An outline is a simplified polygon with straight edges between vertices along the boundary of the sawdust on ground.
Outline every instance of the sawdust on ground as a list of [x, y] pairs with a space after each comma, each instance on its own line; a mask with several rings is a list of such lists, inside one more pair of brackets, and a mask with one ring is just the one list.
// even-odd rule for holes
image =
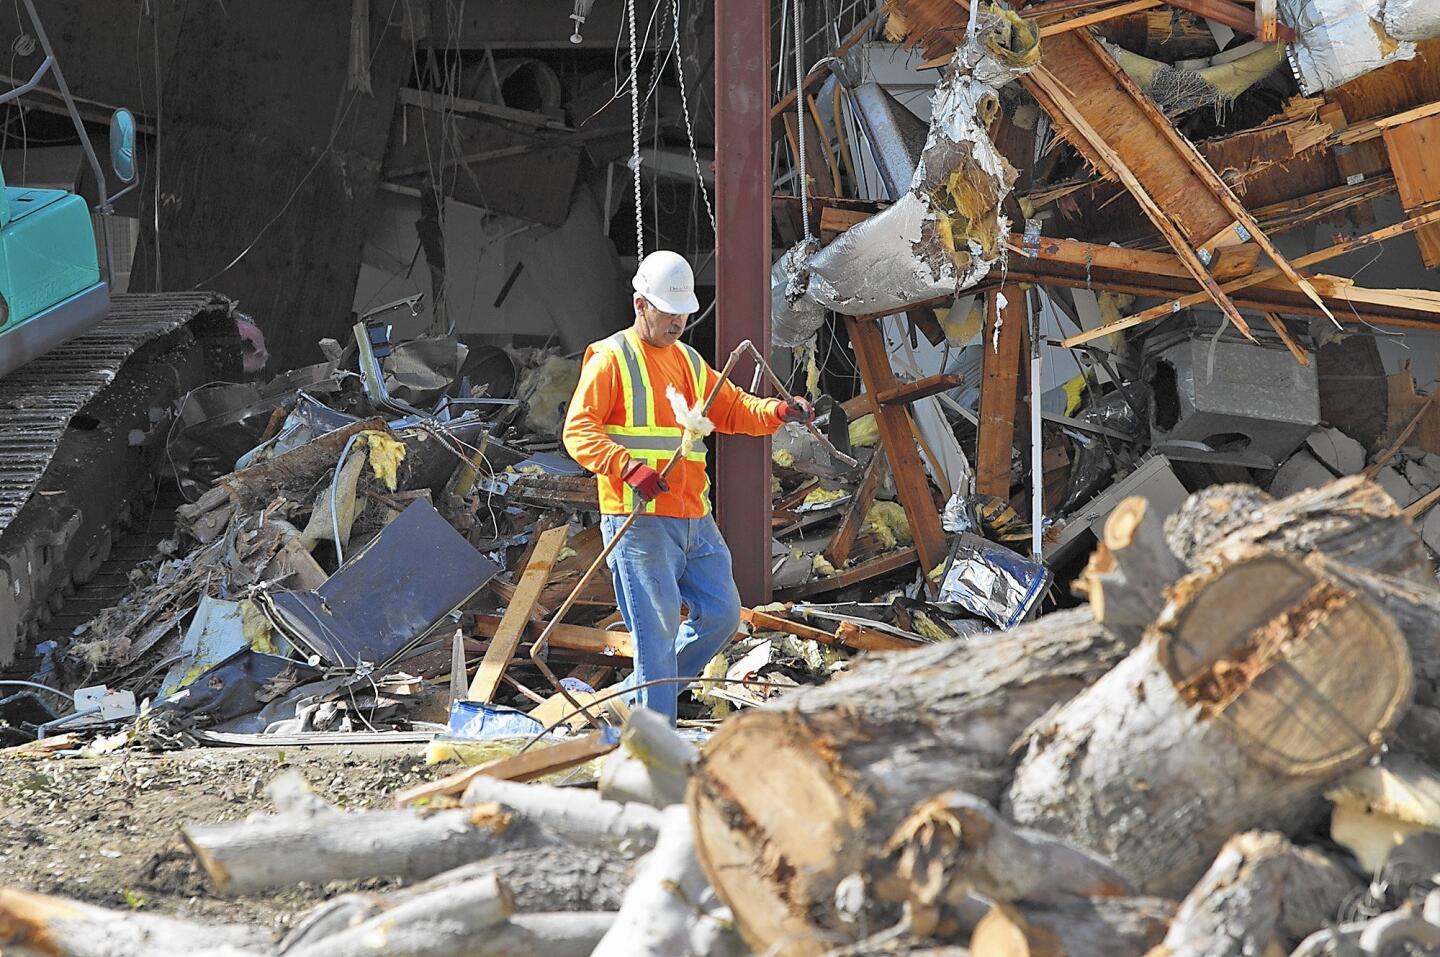
[[346, 891], [389, 888], [398, 882], [384, 879], [298, 886], [263, 895], [224, 897], [215, 894], [178, 833], [183, 824], [236, 820], [272, 810], [263, 789], [282, 769], [300, 769], [315, 791], [346, 810], [385, 806], [396, 789], [442, 776], [450, 767], [424, 768], [420, 745], [347, 747], [203, 749], [163, 754], [124, 753], [95, 758], [32, 760], [0, 758], [0, 884], [74, 898], [101, 906], [264, 926], [281, 933], [314, 904]]

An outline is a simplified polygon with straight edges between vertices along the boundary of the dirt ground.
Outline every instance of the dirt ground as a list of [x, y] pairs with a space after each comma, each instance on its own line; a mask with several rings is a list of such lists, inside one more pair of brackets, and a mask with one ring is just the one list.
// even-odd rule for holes
[[283, 769], [300, 769], [313, 789], [342, 808], [358, 809], [389, 804], [388, 795], [402, 787], [441, 776], [454, 767], [424, 767], [421, 745], [343, 747], [200, 749], [162, 754], [121, 753], [102, 757], [35, 760], [0, 758], [0, 884], [65, 896], [112, 908], [141, 908], [151, 912], [255, 924], [282, 932], [312, 905], [347, 890], [389, 888], [394, 882], [383, 880], [307, 885], [249, 898], [216, 896], [178, 834], [182, 824], [233, 820], [272, 810], [264, 794], [265, 785]]

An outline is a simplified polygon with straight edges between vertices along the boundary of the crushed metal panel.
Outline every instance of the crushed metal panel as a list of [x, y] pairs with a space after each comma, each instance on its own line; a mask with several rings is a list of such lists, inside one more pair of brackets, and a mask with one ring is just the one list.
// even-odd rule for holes
[[168, 696], [191, 684], [206, 670], [242, 650], [253, 647], [262, 651], [275, 651], [283, 655], [290, 651], [288, 643], [278, 648], [269, 647], [269, 628], [257, 632], [256, 624], [264, 625], [266, 619], [255, 615], [253, 603], [248, 617], [245, 603], [224, 600], [206, 595], [202, 597], [194, 618], [182, 640], [179, 659], [166, 674], [160, 689], [160, 696]]
[[1175, 475], [1169, 459], [1165, 455], [1155, 454], [1142, 461], [1130, 474], [1099, 494], [1086, 505], [1069, 516], [1055, 540], [1045, 544], [1045, 560], [1053, 566], [1063, 561], [1072, 548], [1086, 540], [1084, 532], [1098, 531], [1109, 514], [1127, 497], [1139, 495], [1162, 515], [1170, 515], [1177, 511], [1190, 494]]
[[429, 503], [419, 498], [315, 591], [277, 593], [271, 596], [272, 606], [293, 636], [329, 664], [353, 669], [365, 662], [376, 664], [386, 661], [472, 597], [498, 572], [498, 566], [475, 550]]

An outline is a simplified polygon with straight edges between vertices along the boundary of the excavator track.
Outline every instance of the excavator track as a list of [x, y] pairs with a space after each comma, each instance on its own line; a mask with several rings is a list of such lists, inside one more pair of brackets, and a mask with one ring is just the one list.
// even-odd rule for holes
[[109, 317], [85, 334], [0, 379], [0, 667], [9, 662], [62, 604], [65, 594], [84, 582], [104, 560], [115, 525], [137, 493], [153, 487], [155, 470], [161, 461], [175, 400], [209, 379], [237, 377], [240, 368], [233, 302], [210, 292], [119, 294], [112, 298]]

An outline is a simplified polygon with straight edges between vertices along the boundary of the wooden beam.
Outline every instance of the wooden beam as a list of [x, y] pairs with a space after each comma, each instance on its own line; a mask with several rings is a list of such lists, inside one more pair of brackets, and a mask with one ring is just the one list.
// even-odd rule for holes
[[[1404, 221], [1363, 234], [1296, 258], [1293, 265], [1298, 268], [1306, 268], [1440, 221], [1440, 206], [1410, 217]], [[1185, 295], [1095, 329], [1066, 338], [1061, 344], [1067, 347], [1078, 345], [1123, 329], [1158, 319], [1207, 300], [1208, 296], [1199, 293]], [[1267, 285], [1282, 278], [1278, 267], [1269, 267], [1225, 283], [1220, 287], [1228, 294], [1260, 285]], [[1155, 260], [1142, 260], [1151, 265], [1156, 265]], [[1061, 248], [1052, 244], [1050, 248], [1057, 250]], [[1072, 255], [1075, 247], [1068, 247]]]
[[[556, 625], [549, 639], [549, 644], [553, 649], [616, 657], [618, 665], [626, 665], [626, 659], [633, 659], [633, 640], [628, 631], [561, 623]], [[476, 614], [474, 618], [474, 636], [491, 640], [498, 634], [504, 617], [496, 615]], [[525, 624], [524, 639], [530, 641], [537, 640], [543, 628], [542, 623], [532, 620]]]
[[1300, 365], [1308, 368], [1311, 364], [1308, 353], [1291, 335], [1282, 318], [1274, 312], [1266, 311], [1264, 316], [1270, 326]]
[[842, 517], [823, 553], [825, 558], [837, 569], [843, 568], [848, 561], [856, 536], [863, 524], [877, 492], [885, 471], [886, 456], [878, 449], [871, 459], [845, 513]]
[[1022, 344], [1027, 318], [1023, 294], [1012, 288], [1003, 311], [997, 308], [998, 291], [986, 294], [986, 312], [981, 342], [983, 348], [976, 461], [976, 492], [1008, 500], [1010, 495], [1012, 452], [1015, 440]]
[[525, 752], [496, 759], [477, 766], [466, 768], [439, 779], [396, 792], [395, 805], [401, 807], [436, 798], [460, 796], [476, 778], [489, 777], [523, 783], [577, 766], [609, 753], [618, 747], [619, 739], [615, 732], [597, 731], [583, 737], [548, 746], [533, 748]]
[[[1440, 115], [1430, 115], [1384, 129], [1383, 136], [1401, 204], [1409, 211], [1440, 199]], [[1440, 266], [1440, 225], [1432, 225], [1416, 231], [1415, 238], [1426, 266], [1432, 268]]]
[[909, 640], [892, 635], [879, 629], [865, 627], [855, 622], [841, 622], [837, 627], [836, 635], [845, 645], [864, 651], [896, 651], [913, 650], [924, 646], [923, 642]]
[[1337, 131], [1331, 139], [1333, 143], [1351, 145], [1381, 136], [1385, 130], [1440, 114], [1440, 101], [1433, 101], [1393, 115], [1359, 123], [1352, 126], [1348, 125]]
[[741, 618], [755, 630], [782, 632], [801, 639], [810, 640], [830, 646], [839, 644], [836, 635], [822, 629], [792, 620], [782, 616], [750, 608], [741, 608]]
[[[878, 404], [875, 414], [883, 447], [922, 562], [926, 569], [933, 568], [947, 556], [946, 540], [914, 437], [908, 408], [900, 404]], [[896, 388], [900, 383], [895, 379], [881, 328], [876, 321], [846, 316], [846, 322], [859, 370], [867, 392], [877, 395]]]
[[[1228, 0], [1166, 0], [1173, 6], [1187, 10], [1199, 16], [1228, 26], [1242, 33], [1253, 35], [1257, 33], [1257, 12]], [[1293, 40], [1295, 36], [1294, 30], [1283, 24], [1275, 23], [1275, 39]]]
[[943, 392], [963, 386], [966, 378], [961, 374], [953, 373], [942, 373], [903, 383], [876, 393], [874, 398], [881, 404], [907, 404]]
[[920, 558], [915, 547], [909, 548], [883, 555], [829, 577], [817, 579], [782, 591], [783, 597], [787, 600], [835, 591], [898, 571], [916, 562]]
[[506, 610], [488, 649], [469, 687], [468, 698], [473, 701], [491, 702], [519, 645], [553, 567], [568, 538], [568, 525], [560, 525], [543, 531], [535, 543], [530, 560], [524, 569], [512, 600]]

